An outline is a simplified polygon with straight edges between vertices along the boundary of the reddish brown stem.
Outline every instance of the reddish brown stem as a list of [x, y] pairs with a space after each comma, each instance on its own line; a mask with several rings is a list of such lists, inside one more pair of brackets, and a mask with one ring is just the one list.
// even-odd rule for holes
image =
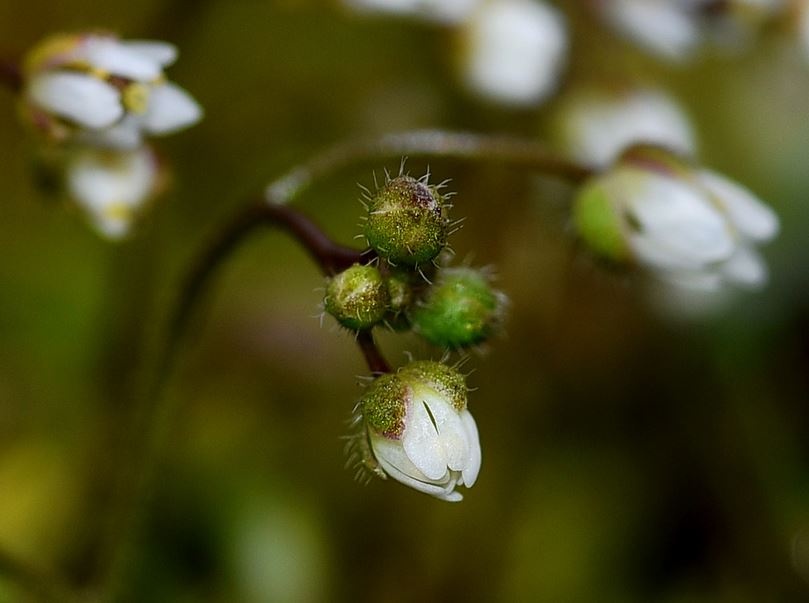
[[391, 372], [391, 368], [376, 345], [371, 330], [359, 331], [356, 338], [357, 343], [361, 350], [365, 359], [369, 369], [373, 374], [378, 375]]

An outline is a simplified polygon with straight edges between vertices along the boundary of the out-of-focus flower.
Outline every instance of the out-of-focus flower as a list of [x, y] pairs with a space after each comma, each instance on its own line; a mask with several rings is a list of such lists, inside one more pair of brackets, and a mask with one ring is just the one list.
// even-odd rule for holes
[[458, 23], [466, 18], [482, 0], [343, 0], [349, 8], [364, 12], [376, 12], [396, 15], [409, 16], [446, 24]]
[[720, 2], [716, 0], [600, 0], [597, 4], [605, 18], [617, 31], [641, 47], [664, 59], [679, 61], [687, 59], [706, 41], [716, 42], [723, 46], [737, 45], [756, 32], [762, 23], [782, 10], [785, 5], [784, 0], [732, 0]]
[[117, 151], [87, 148], [78, 151], [67, 161], [65, 181], [68, 194], [86, 213], [97, 230], [104, 236], [111, 239], [119, 239], [127, 235], [138, 213], [156, 193], [160, 183], [160, 173], [158, 161], [152, 150], [145, 146], [131, 151]]
[[652, 89], [630, 88], [593, 88], [572, 93], [563, 105], [556, 122], [561, 146], [576, 160], [597, 167], [604, 167], [610, 164], [628, 147], [638, 144], [651, 144], [664, 147], [684, 155], [693, 155], [696, 150], [694, 131], [688, 118], [674, 100], [660, 91]]
[[464, 81], [472, 91], [491, 101], [517, 106], [534, 105], [546, 99], [557, 89], [560, 75], [566, 61], [568, 38], [564, 19], [558, 11], [541, 1], [529, 0], [491, 0], [480, 6], [462, 26], [460, 64]]
[[193, 98], [181, 88], [166, 80], [163, 69], [175, 61], [177, 54], [175, 47], [167, 43], [152, 41], [123, 41], [111, 35], [81, 34], [57, 36], [46, 40], [28, 54], [24, 67], [25, 84], [23, 96], [26, 112], [35, 126], [57, 141], [74, 141], [98, 146], [122, 149], [134, 149], [140, 145], [144, 134], [154, 135], [167, 134], [196, 123], [202, 117], [202, 110]]
[[584, 185], [577, 196], [574, 217], [579, 235], [597, 252], [618, 262], [633, 260], [648, 268], [664, 282], [682, 290], [717, 291], [725, 284], [731, 283], [751, 288], [761, 287], [767, 280], [767, 268], [754, 246], [772, 239], [777, 233], [779, 225], [776, 214], [746, 189], [716, 172], [688, 165], [662, 149], [637, 147], [629, 150], [614, 167]]
[[481, 462], [481, 452], [476, 424], [467, 407], [467, 391], [464, 378], [459, 372], [443, 364], [429, 361], [419, 361], [411, 363], [397, 372], [380, 376], [369, 388], [359, 405], [373, 456], [380, 469], [387, 475], [408, 486], [447, 501], [462, 501], [462, 496], [455, 488], [461, 485], [471, 487], [476, 481]]

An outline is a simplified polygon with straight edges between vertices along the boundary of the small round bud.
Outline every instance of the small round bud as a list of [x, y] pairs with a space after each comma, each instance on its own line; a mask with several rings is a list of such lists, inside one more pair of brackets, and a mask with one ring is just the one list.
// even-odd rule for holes
[[327, 285], [324, 301], [325, 310], [334, 317], [344, 326], [353, 330], [365, 330], [370, 328], [381, 321], [384, 317], [389, 305], [389, 297], [388, 288], [377, 267], [356, 264], [332, 278]]
[[398, 331], [408, 329], [410, 325], [407, 314], [415, 300], [415, 294], [412, 282], [413, 275], [409, 273], [398, 271], [391, 271], [385, 278], [390, 300], [389, 309], [384, 321], [394, 330]]
[[573, 220], [576, 230], [581, 238], [594, 253], [610, 260], [620, 263], [629, 259], [630, 251], [625, 239], [624, 226], [619, 213], [615, 208], [610, 191], [599, 178], [590, 181], [580, 188], [574, 200], [573, 213]]
[[413, 266], [433, 260], [445, 246], [448, 232], [448, 224], [441, 198], [435, 189], [420, 181], [408, 176], [399, 176], [386, 183], [368, 203], [368, 218], [365, 226], [364, 233], [369, 245], [383, 258], [395, 265]]
[[430, 290], [426, 299], [414, 309], [410, 316], [414, 329], [432, 344], [443, 347], [459, 348], [480, 343], [489, 337], [501, 320], [505, 303], [505, 296], [491, 287], [488, 278], [480, 271], [469, 268], [451, 268], [442, 270], [438, 280]]

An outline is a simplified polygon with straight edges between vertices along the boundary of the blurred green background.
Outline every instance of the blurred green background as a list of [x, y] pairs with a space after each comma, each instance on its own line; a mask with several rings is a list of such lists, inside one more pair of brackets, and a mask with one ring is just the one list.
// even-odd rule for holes
[[[128, 601], [293, 602], [326, 601], [770, 602], [809, 600], [809, 237], [809, 63], [782, 31], [769, 32], [752, 51], [738, 56], [704, 56], [687, 66], [668, 66], [638, 53], [606, 31], [580, 3], [559, 3], [572, 29], [571, 57], [562, 88], [584, 81], [635, 79], [659, 84], [677, 96], [695, 120], [703, 162], [746, 184], [780, 213], [783, 233], [765, 251], [773, 275], [766, 291], [745, 295], [711, 320], [672, 323], [648, 306], [637, 278], [604, 270], [573, 243], [568, 222], [569, 189], [552, 180], [493, 165], [434, 160], [429, 167], [437, 180], [452, 178], [456, 217], [466, 216], [465, 228], [452, 238], [459, 258], [497, 267], [499, 285], [513, 300], [505, 335], [470, 360], [471, 409], [479, 425], [484, 462], [479, 481], [459, 505], [446, 504], [387, 480], [360, 486], [345, 467], [342, 437], [366, 367], [350, 336], [318, 318], [322, 278], [303, 252], [282, 235], [254, 237], [223, 270], [161, 404], [176, 404], [156, 483], [125, 579]], [[0, 1], [0, 5], [0, 52], [15, 57], [50, 33], [104, 27], [127, 37], [165, 39], [180, 47], [181, 58], [168, 75], [198, 98], [207, 114], [199, 126], [156, 143], [173, 167], [175, 184], [134, 239], [118, 246], [100, 240], [74, 211], [54, 203], [35, 185], [31, 142], [18, 122], [12, 94], [0, 93], [0, 546], [34, 566], [53, 570], [78, 586], [92, 581], [93, 553], [108, 512], [104, 478], [128, 471], [109, 462], [183, 269], [226, 217], [269, 180], [334, 141], [409, 128], [437, 127], [512, 133], [543, 140], [552, 127], [554, 101], [535, 110], [508, 110], [477, 101], [458, 85], [453, 31], [413, 21], [354, 15], [337, 4], [311, 0]], [[396, 161], [363, 164], [318, 184], [299, 204], [339, 240], [350, 244], [361, 212], [357, 182], [371, 186], [373, 170], [399, 167]], [[438, 359], [442, 353], [405, 336], [379, 337], [391, 363], [405, 363], [405, 352]], [[0, 602], [29, 600], [10, 580], [0, 579]], [[418, 176], [427, 163], [411, 159], [407, 166]]]

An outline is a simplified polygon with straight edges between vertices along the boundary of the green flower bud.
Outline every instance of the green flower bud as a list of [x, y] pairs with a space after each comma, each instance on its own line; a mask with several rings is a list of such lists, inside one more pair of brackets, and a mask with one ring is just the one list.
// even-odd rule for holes
[[438, 280], [428, 293], [427, 298], [411, 312], [411, 322], [415, 330], [432, 344], [443, 347], [458, 348], [481, 343], [491, 335], [501, 320], [505, 304], [505, 296], [491, 287], [488, 278], [480, 271], [469, 268], [451, 268], [441, 270]]
[[437, 192], [435, 188], [408, 176], [399, 176], [386, 183], [368, 203], [368, 219], [365, 224], [364, 233], [369, 245], [381, 257], [396, 265], [414, 266], [433, 260], [446, 245], [449, 226], [441, 196]]
[[412, 282], [413, 275], [409, 273], [398, 271], [394, 271], [387, 275], [385, 279], [390, 299], [389, 308], [385, 321], [391, 328], [398, 331], [407, 329], [411, 326], [407, 317], [407, 312], [411, 307], [415, 299], [415, 294]]
[[605, 185], [602, 179], [597, 178], [591, 180], [580, 188], [575, 198], [573, 208], [573, 220], [575, 228], [581, 238], [590, 249], [598, 255], [618, 263], [627, 261], [630, 256], [630, 251], [625, 238], [623, 221], [614, 204], [611, 192]]
[[365, 330], [371, 328], [383, 319], [388, 308], [390, 299], [387, 286], [379, 270], [373, 266], [356, 264], [332, 278], [327, 285], [324, 301], [325, 310], [334, 317], [344, 326], [353, 330]]

